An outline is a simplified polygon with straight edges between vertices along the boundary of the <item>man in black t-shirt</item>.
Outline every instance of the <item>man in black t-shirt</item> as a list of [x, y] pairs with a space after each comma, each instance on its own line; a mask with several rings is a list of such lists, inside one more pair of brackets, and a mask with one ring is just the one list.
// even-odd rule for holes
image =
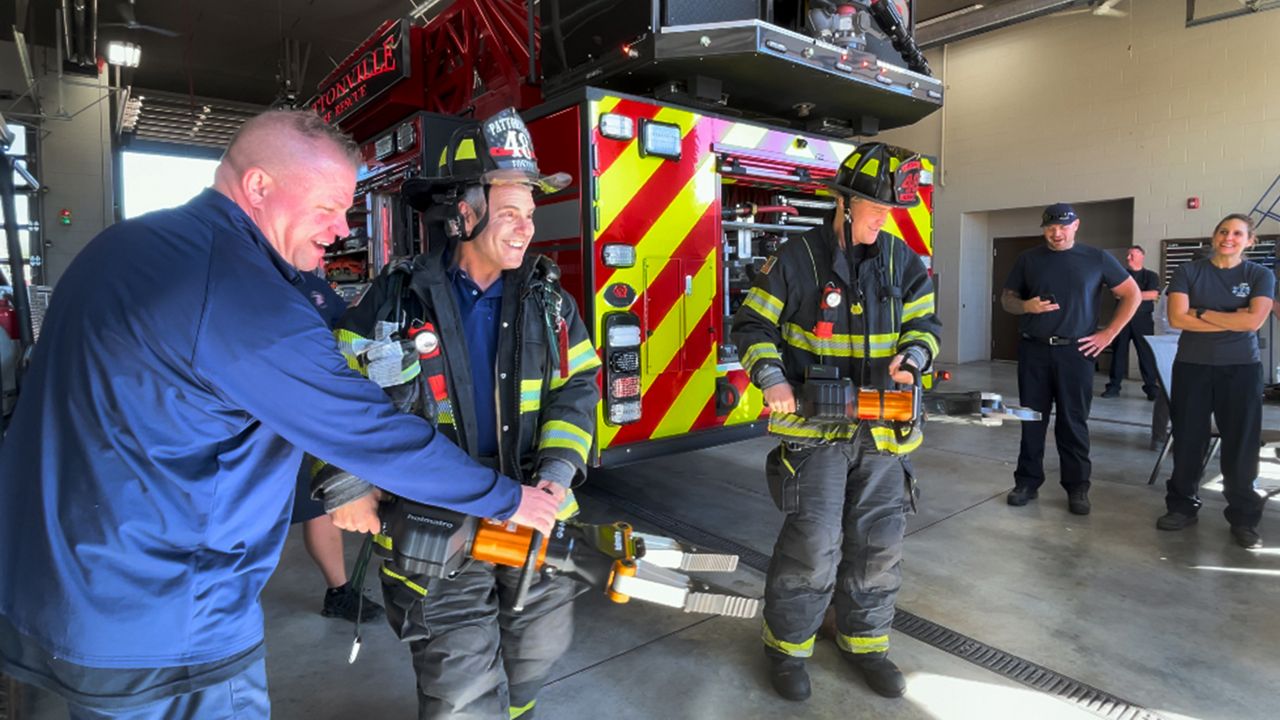
[[[1008, 504], [1020, 507], [1036, 497], [1045, 479], [1043, 465], [1045, 441], [1051, 407], [1056, 406], [1055, 436], [1060, 456], [1060, 480], [1068, 495], [1068, 508], [1073, 514], [1086, 515], [1091, 511], [1088, 496], [1091, 468], [1087, 422], [1091, 401], [1096, 358], [1131, 319], [1141, 299], [1138, 286], [1114, 257], [1096, 248], [1074, 243], [1079, 220], [1071, 206], [1060, 202], [1046, 208], [1041, 219], [1046, 245], [1023, 252], [1017, 259], [1003, 290], [1002, 308], [1020, 317], [1018, 380], [1021, 405], [1040, 412], [1043, 420], [1022, 423], [1021, 447], [1015, 476], [1015, 488], [1007, 495]], [[1105, 285], [1120, 301], [1114, 316], [1106, 327], [1098, 331], [1098, 289]]]
[[1104, 398], [1119, 397], [1122, 382], [1128, 372], [1129, 348], [1131, 340], [1137, 351], [1144, 392], [1149, 401], [1155, 400], [1158, 389], [1154, 358], [1144, 338], [1154, 334], [1154, 305], [1160, 294], [1161, 284], [1159, 276], [1154, 272], [1144, 268], [1145, 251], [1135, 244], [1128, 249], [1126, 260], [1128, 273], [1135, 281], [1141, 294], [1141, 302], [1131, 321], [1123, 327], [1115, 339], [1108, 385], [1102, 394]]

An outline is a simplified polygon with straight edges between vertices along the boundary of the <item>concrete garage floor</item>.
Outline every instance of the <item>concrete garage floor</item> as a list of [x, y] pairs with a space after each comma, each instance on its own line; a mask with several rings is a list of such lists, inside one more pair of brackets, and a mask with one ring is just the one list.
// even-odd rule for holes
[[[1226, 530], [1220, 493], [1206, 489], [1201, 524], [1181, 533], [1158, 533], [1153, 522], [1163, 511], [1163, 485], [1145, 485], [1157, 453], [1148, 450], [1150, 408], [1137, 383], [1129, 383], [1121, 399], [1095, 399], [1092, 412], [1093, 515], [1078, 518], [1067, 513], [1050, 432], [1049, 479], [1038, 500], [1021, 509], [1005, 505], [1020, 432], [1014, 425], [994, 429], [933, 425], [914, 461], [923, 494], [920, 511], [909, 523], [900, 608], [1127, 700], [1165, 718], [1238, 719], [1276, 717], [1271, 688], [1280, 687], [1280, 629], [1272, 616], [1280, 601], [1280, 513], [1273, 502], [1261, 529], [1272, 547], [1250, 552], [1234, 546]], [[538, 702], [538, 717], [571, 720], [606, 718], [684, 720], [807, 718], [1090, 718], [1096, 715], [896, 632], [892, 656], [910, 676], [907, 697], [892, 702], [873, 695], [840, 659], [832, 642], [821, 640], [810, 665], [815, 697], [801, 705], [780, 700], [769, 688], [759, 642], [760, 622], [695, 616], [637, 603], [616, 606], [593, 594], [578, 602], [576, 640]], [[271, 692], [275, 718], [415, 717], [416, 699], [408, 652], [381, 621], [365, 626], [363, 650], [355, 665], [346, 665], [352, 625], [318, 615], [323, 586], [294, 529], [280, 567], [263, 596], [267, 619]], [[771, 443], [762, 439], [592, 473], [582, 505], [589, 520], [630, 519], [608, 499], [617, 497], [674, 518], [712, 536], [768, 554], [781, 521], [766, 492], [761, 467]], [[1001, 362], [956, 366], [952, 389], [990, 388], [1016, 401], [1015, 367]], [[709, 579], [737, 592], [758, 596], [763, 588], [762, 573], [744, 566], [731, 576]], [[56, 701], [36, 697], [31, 718], [66, 717]], [[1269, 450], [1263, 456], [1263, 485], [1280, 486], [1280, 465]], [[1280, 408], [1268, 405], [1265, 426], [1280, 427]]]

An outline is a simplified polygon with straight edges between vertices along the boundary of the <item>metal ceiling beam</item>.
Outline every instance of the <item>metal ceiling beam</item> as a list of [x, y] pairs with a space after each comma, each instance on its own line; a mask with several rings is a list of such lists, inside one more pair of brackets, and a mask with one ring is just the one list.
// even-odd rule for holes
[[915, 39], [920, 49], [927, 49], [1043, 16], [1072, 7], [1090, 5], [1087, 0], [1011, 0], [948, 20], [929, 25], [917, 30]]

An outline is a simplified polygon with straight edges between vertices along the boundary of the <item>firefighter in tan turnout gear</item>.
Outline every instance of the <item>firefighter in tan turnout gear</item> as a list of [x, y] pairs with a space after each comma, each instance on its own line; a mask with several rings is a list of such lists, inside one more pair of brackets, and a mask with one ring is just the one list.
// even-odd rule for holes
[[[553, 192], [569, 184], [567, 175], [541, 176], [527, 129], [514, 110], [505, 110], [452, 141], [438, 177], [406, 181], [405, 200], [444, 228], [447, 239], [411, 261], [388, 267], [357, 306], [340, 320], [336, 334], [350, 364], [381, 384], [405, 411], [422, 415], [476, 459], [525, 484], [539, 486], [561, 499], [561, 520], [577, 512], [570, 485], [584, 477], [595, 425], [599, 360], [573, 300], [559, 285], [559, 269], [547, 257], [527, 252], [533, 233], [534, 194]], [[567, 576], [542, 577], [534, 583], [522, 612], [514, 608], [520, 570], [473, 561], [447, 580], [415, 575], [388, 559], [380, 571], [387, 617], [395, 633], [410, 645], [418, 683], [420, 718], [531, 719], [537, 694], [573, 637], [572, 599], [585, 587]], [[371, 520], [376, 501], [368, 485], [330, 466], [316, 475], [316, 486], [330, 508], [363, 497]], [[343, 525], [368, 528], [366, 521], [345, 519]], [[390, 550], [391, 538], [379, 535], [375, 540]]]
[[907, 511], [913, 507], [913, 478], [907, 455], [921, 444], [921, 429], [822, 415], [806, 417], [807, 401], [819, 384], [851, 380], [854, 387], [894, 388], [915, 383], [937, 355], [940, 324], [936, 316], [933, 283], [919, 257], [902, 241], [881, 230], [891, 208], [916, 204], [921, 160], [912, 152], [880, 143], [866, 143], [849, 154], [829, 187], [837, 203], [829, 223], [785, 244], [763, 267], [733, 322], [733, 340], [742, 351], [742, 364], [763, 393], [770, 411], [769, 432], [781, 440], [765, 465], [772, 496], [786, 517], [775, 547], [766, 582], [763, 639], [773, 687], [783, 698], [800, 701], [811, 695], [806, 663], [828, 606], [834, 606], [838, 648], [874, 691], [888, 698], [905, 693], [904, 676], [887, 656], [896, 595], [901, 583], [900, 564]]

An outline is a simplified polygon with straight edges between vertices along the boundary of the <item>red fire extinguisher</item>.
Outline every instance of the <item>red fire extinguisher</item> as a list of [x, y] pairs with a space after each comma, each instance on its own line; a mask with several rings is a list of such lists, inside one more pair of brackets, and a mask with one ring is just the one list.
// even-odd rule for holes
[[0, 297], [0, 330], [4, 331], [10, 339], [17, 340], [19, 335], [17, 314], [13, 306], [8, 297]]

